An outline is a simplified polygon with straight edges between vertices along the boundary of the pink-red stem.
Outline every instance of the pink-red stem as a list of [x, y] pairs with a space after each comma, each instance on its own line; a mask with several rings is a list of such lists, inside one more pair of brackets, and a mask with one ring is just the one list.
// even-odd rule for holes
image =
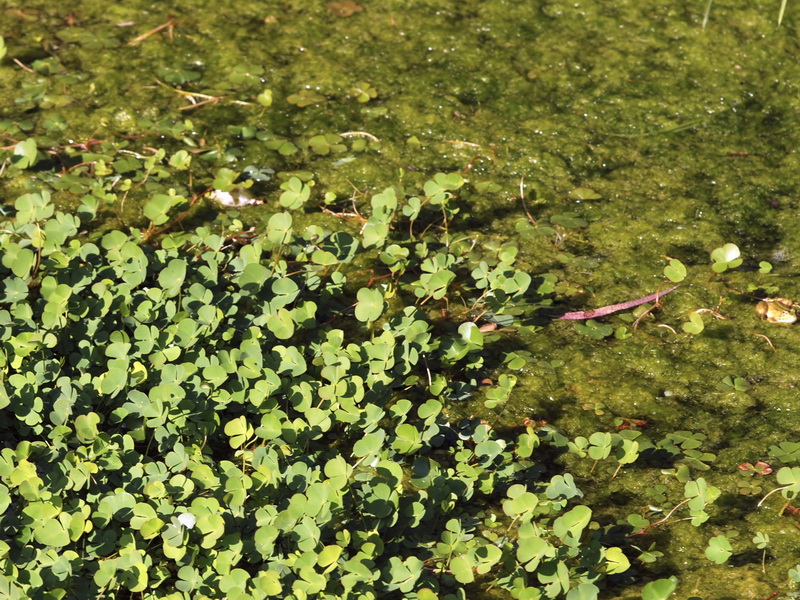
[[584, 311], [569, 312], [559, 316], [558, 319], [569, 320], [581, 320], [601, 317], [619, 311], [628, 309], [653, 301], [657, 302], [659, 298], [678, 288], [679, 284], [665, 290], [637, 299], [621, 303], [610, 305], [595, 309]]

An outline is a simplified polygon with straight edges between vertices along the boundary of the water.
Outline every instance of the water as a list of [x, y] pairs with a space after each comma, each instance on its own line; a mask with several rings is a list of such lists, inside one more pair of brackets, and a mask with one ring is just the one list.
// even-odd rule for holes
[[[319, 193], [355, 199], [393, 184], [417, 185], [436, 172], [461, 171], [472, 185], [461, 197], [469, 235], [501, 242], [520, 239], [520, 224], [528, 221], [519, 198], [522, 184], [531, 216], [538, 221], [573, 213], [587, 225], [520, 241], [522, 263], [533, 274], [553, 273], [561, 281], [556, 303], [573, 311], [633, 299], [658, 290], [668, 256], [688, 266], [689, 278], [630, 338], [594, 340], [578, 333], [572, 323], [555, 321], [534, 332], [501, 335], [495, 349], [523, 348], [542, 361], [559, 361], [555, 370], [542, 363], [524, 368], [511, 406], [499, 416], [483, 409], [481, 400], [452, 408], [458, 413], [482, 413], [499, 429], [516, 427], [526, 417], [546, 420], [573, 436], [616, 430], [620, 418], [647, 420], [646, 434], [656, 442], [679, 429], [704, 434], [702, 450], [716, 456], [700, 474], [724, 491], [710, 522], [699, 530], [684, 522], [664, 526], [653, 538], [665, 556], [652, 565], [639, 565], [607, 593], [631, 598], [647, 578], [678, 574], [680, 597], [767, 597], [778, 585], [787, 590], [786, 570], [797, 563], [794, 519], [776, 516], [778, 498], [757, 509], [756, 500], [776, 485], [774, 475], [747, 477], [736, 465], [770, 459], [770, 446], [797, 438], [797, 327], [764, 324], [752, 309], [763, 295], [800, 298], [797, 275], [800, 112], [797, 11], [790, 5], [781, 29], [773, 3], [715, 3], [707, 27], [701, 27], [705, 3], [448, 1], [363, 3], [365, 10], [342, 18], [318, 2], [176, 2], [169, 17], [159, 3], [84, 1], [77, 12], [52, 2], [6, 0], [0, 27], [11, 55], [38, 72], [30, 73], [5, 59], [0, 70], [0, 132], [9, 144], [35, 134], [54, 147], [109, 139], [138, 151], [148, 142], [172, 151], [187, 148], [240, 169], [247, 165], [314, 175]], [[646, 490], [662, 483], [681, 490], [671, 465], [635, 464], [611, 479], [612, 469], [566, 458], [566, 466], [578, 476], [599, 521], [607, 525], [659, 503]], [[713, 277], [708, 253], [727, 242], [739, 245], [746, 263], [738, 270]], [[701, 554], [710, 536], [734, 531], [735, 556], [728, 565], [714, 566]], [[125, 206], [106, 211], [107, 227], [136, 222], [147, 187], [132, 191]], [[706, 330], [697, 337], [682, 332], [689, 313], [703, 307], [717, 312], [703, 312]], [[347, 133], [345, 149], [307, 146], [312, 136]], [[34, 183], [28, 175], [0, 182], [8, 202]], [[756, 530], [770, 534], [765, 571], [750, 539]], [[750, 385], [744, 393], [719, 389], [726, 376], [743, 378]], [[84, 191], [64, 190], [55, 195], [60, 204], [77, 205]], [[256, 99], [267, 88], [275, 101], [265, 109]], [[603, 320], [615, 327], [633, 325], [617, 314]], [[240, 217], [256, 223], [264, 209], [255, 207]], [[758, 273], [759, 261], [771, 262], [772, 273]], [[132, 40], [162, 25], [166, 26], [131, 46]], [[745, 496], [746, 482], [762, 489]]]

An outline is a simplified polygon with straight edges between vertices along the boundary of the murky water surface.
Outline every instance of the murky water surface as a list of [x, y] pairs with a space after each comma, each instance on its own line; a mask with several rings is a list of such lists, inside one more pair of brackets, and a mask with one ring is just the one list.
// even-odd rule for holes
[[[329, 7], [323, 2], [170, 2], [81, 2], [77, 8], [54, 2], [6, 0], [0, 30], [20, 67], [6, 60], [0, 70], [0, 134], [7, 145], [31, 135], [46, 136], [52, 146], [126, 140], [134, 148], [142, 136], [170, 150], [190, 148], [239, 169], [246, 165], [313, 174], [320, 192], [344, 197], [401, 183], [414, 186], [438, 171], [461, 171], [472, 185], [460, 196], [472, 236], [519, 241], [523, 264], [534, 274], [553, 273], [562, 282], [556, 302], [574, 311], [641, 297], [664, 286], [665, 257], [679, 258], [690, 269], [687, 282], [663, 300], [663, 308], [642, 319], [632, 338], [594, 340], [577, 332], [573, 323], [553, 321], [537, 331], [502, 335], [495, 348], [527, 349], [542, 362], [521, 372], [513, 403], [494, 425], [513, 428], [527, 418], [545, 419], [571, 437], [616, 429], [623, 419], [645, 420], [644, 432], [655, 442], [678, 430], [701, 434], [706, 460], [695, 469], [724, 492], [702, 532], [681, 521], [642, 538], [643, 550], [655, 539], [664, 556], [652, 564], [636, 566], [608, 595], [634, 597], [648, 577], [679, 575], [679, 597], [761, 598], [787, 586], [787, 569], [797, 564], [800, 533], [791, 518], [776, 516], [778, 497], [759, 510], [757, 500], [776, 485], [774, 477], [746, 476], [736, 465], [763, 460], [780, 465], [769, 453], [772, 445], [798, 439], [799, 328], [760, 322], [752, 309], [761, 295], [800, 299], [798, 201], [800, 182], [799, 8], [790, 3], [782, 28], [776, 26], [778, 4], [735, 1], [713, 5], [707, 27], [701, 27], [705, 2], [391, 1]], [[659, 506], [658, 496], [645, 490], [675, 480], [676, 471], [655, 461], [614, 472], [601, 464], [590, 475], [586, 461], [566, 466], [581, 476], [596, 517], [606, 523]], [[711, 535], [739, 531], [733, 564], [716, 567], [701, 554]], [[557, 235], [523, 238], [528, 221], [519, 198], [522, 184], [532, 219], [585, 220], [585, 227], [560, 227]], [[727, 242], [738, 245], [746, 261], [738, 270], [713, 276], [708, 253]], [[138, 218], [135, 193], [124, 210], [107, 214], [108, 227]], [[682, 331], [690, 312], [704, 308], [705, 332], [694, 337]], [[3, 196], [9, 203], [32, 182], [4, 179]], [[750, 541], [757, 530], [771, 535], [765, 561]], [[746, 391], [720, 389], [725, 377], [744, 379]], [[614, 315], [603, 322], [633, 330], [631, 319]], [[310, 138], [345, 133], [345, 146]], [[243, 210], [240, 218], [258, 223], [260, 207]], [[67, 206], [80, 199], [66, 189], [56, 199]], [[452, 408], [457, 412], [486, 412], [478, 403]], [[271, 89], [273, 104], [265, 109], [256, 98]], [[771, 262], [772, 273], [758, 273], [759, 261]], [[364, 9], [344, 16], [346, 6]]]

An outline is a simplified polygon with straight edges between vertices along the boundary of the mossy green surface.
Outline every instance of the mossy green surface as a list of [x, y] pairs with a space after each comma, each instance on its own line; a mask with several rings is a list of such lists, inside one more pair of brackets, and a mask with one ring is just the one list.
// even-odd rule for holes
[[[257, 189], [266, 202], [224, 218], [218, 205], [203, 199], [185, 220], [186, 227], [237, 218], [250, 227], [278, 210], [279, 184], [294, 175], [315, 180], [314, 197], [333, 213], [350, 213], [388, 185], [420, 186], [437, 172], [461, 172], [470, 184], [461, 192], [462, 234], [483, 244], [519, 243], [518, 265], [533, 276], [549, 273], [560, 281], [553, 301], [567, 310], [591, 308], [644, 296], [662, 286], [665, 257], [679, 258], [689, 269], [688, 282], [664, 299], [664, 308], [643, 319], [632, 338], [593, 340], [575, 331], [573, 323], [531, 319], [541, 329], [497, 333], [491, 346], [498, 354], [525, 350], [537, 360], [514, 372], [519, 379], [505, 410], [487, 410], [482, 396], [455, 401], [446, 409], [454, 416], [479, 415], [501, 432], [518, 428], [525, 418], [545, 419], [571, 437], [616, 429], [622, 418], [647, 420], [646, 433], [654, 440], [683, 429], [704, 434], [703, 450], [716, 456], [702, 476], [724, 491], [711, 520], [699, 530], [684, 522], [664, 526], [654, 537], [665, 557], [611, 583], [606, 594], [621, 597], [653, 577], [679, 576], [679, 596], [725, 597], [731, 565], [715, 566], [702, 555], [708, 538], [721, 532], [741, 531], [733, 546], [758, 598], [787, 583], [787, 570], [797, 565], [794, 522], [775, 514], [783, 501], [773, 496], [765, 509], [755, 505], [775, 484], [775, 476], [752, 475], [761, 491], [742, 495], [740, 463], [770, 460], [771, 446], [798, 438], [798, 328], [761, 323], [752, 311], [758, 297], [769, 295], [800, 299], [798, 202], [800, 129], [800, 60], [796, 43], [800, 15], [790, 5], [781, 28], [772, 3], [715, 3], [707, 27], [701, 27], [705, 3], [449, 1], [363, 3], [365, 10], [343, 19], [318, 2], [173, 2], [168, 9], [149, 2], [82, 2], [78, 10], [50, 2], [8, 2], [0, 14], [0, 30], [9, 51], [0, 64], [0, 132], [5, 148], [34, 137], [43, 155], [38, 169], [7, 173], [0, 181], [0, 193], [7, 207], [21, 194], [56, 184], [67, 169], [76, 179], [53, 190], [54, 202], [63, 209], [77, 209], [92, 191], [91, 171], [106, 168], [120, 176], [119, 192], [98, 194], [98, 221], [86, 235], [114, 228], [147, 227], [142, 208], [153, 194], [171, 186], [188, 198], [212, 185], [222, 167], [238, 172], [251, 165], [276, 172]], [[581, 486], [602, 525], [612, 524], [654, 502], [645, 490], [661, 483], [677, 484], [671, 465], [625, 466], [612, 481], [613, 469], [565, 455], [562, 466], [583, 478]], [[137, 171], [148, 147], [193, 153], [192, 178], [136, 180], [124, 194], [125, 179]], [[746, 261], [741, 268], [713, 277], [708, 253], [727, 242], [738, 244]], [[519, 199], [522, 185], [532, 218], [552, 225], [572, 213], [586, 226], [556, 227], [555, 234], [524, 237], [530, 224]], [[341, 218], [310, 208], [298, 220], [301, 227], [340, 228]], [[712, 309], [725, 320], [704, 312], [704, 333], [693, 337], [681, 329], [691, 310]], [[772, 536], [764, 573], [749, 540], [757, 529]], [[727, 375], [747, 379], [748, 390], [734, 393], [718, 388]], [[136, 38], [172, 20], [171, 25], [131, 45]], [[758, 274], [759, 260], [773, 263], [771, 274]], [[619, 314], [603, 321], [633, 329]], [[257, 98], [268, 88], [273, 102], [265, 107]], [[399, 310], [409, 299], [397, 296], [388, 305]], [[358, 220], [342, 225], [358, 231]], [[423, 308], [441, 316], [440, 306]]]

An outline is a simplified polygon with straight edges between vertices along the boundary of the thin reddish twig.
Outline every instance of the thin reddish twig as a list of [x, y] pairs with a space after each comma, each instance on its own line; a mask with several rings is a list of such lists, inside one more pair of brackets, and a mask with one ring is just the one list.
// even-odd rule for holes
[[569, 320], [581, 320], [599, 317], [638, 306], [653, 301], [657, 301], [663, 296], [678, 288], [680, 283], [666, 290], [659, 292], [637, 299], [585, 311], [581, 311], [569, 312], [559, 316], [558, 319]]

